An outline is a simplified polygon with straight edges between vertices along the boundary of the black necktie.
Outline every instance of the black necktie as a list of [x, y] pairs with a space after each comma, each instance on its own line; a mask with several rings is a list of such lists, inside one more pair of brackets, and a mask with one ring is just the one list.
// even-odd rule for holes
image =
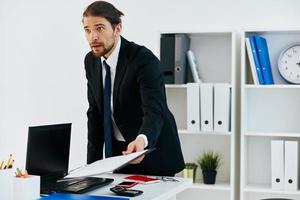
[[103, 100], [104, 108], [104, 131], [105, 149], [105, 157], [111, 157], [112, 155], [112, 128], [111, 109], [111, 79], [110, 66], [104, 60], [103, 64], [105, 68], [106, 72], [105, 78], [104, 95], [104, 102]]

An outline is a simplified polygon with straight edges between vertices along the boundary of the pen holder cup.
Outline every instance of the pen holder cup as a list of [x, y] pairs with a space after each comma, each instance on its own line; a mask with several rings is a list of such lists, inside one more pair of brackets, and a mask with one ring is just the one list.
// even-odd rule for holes
[[13, 186], [14, 174], [14, 170], [12, 169], [8, 169], [4, 170], [0, 170], [0, 199], [7, 200], [12, 200], [13, 198]]
[[20, 178], [14, 177], [14, 200], [28, 200], [39, 199], [40, 197], [40, 176], [37, 176], [29, 175], [29, 177], [24, 178]]

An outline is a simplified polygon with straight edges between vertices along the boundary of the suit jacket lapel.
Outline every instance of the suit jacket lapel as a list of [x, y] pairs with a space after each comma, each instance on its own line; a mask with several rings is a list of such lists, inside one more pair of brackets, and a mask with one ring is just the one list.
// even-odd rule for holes
[[124, 74], [126, 70], [126, 66], [127, 62], [126, 55], [127, 51], [126, 50], [127, 46], [127, 42], [122, 36], [121, 39], [121, 45], [119, 54], [118, 59], [116, 70], [115, 81], [114, 80], [113, 97], [113, 106], [115, 109], [115, 105], [116, 101], [119, 91], [120, 85], [124, 76]]
[[95, 79], [94, 80], [94, 84], [92, 84], [96, 87], [94, 89], [95, 93], [95, 96], [97, 100], [97, 102], [96, 100], [100, 113], [102, 113], [103, 108], [103, 83], [102, 68], [101, 59], [95, 57], [94, 61], [93, 65], [94, 64], [93, 68], [94, 70], [94, 75]]

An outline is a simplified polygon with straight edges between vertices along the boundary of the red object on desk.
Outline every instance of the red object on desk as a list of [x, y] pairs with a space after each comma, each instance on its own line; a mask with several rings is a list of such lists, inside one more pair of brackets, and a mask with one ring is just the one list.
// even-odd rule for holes
[[124, 177], [124, 179], [126, 179], [134, 181], [145, 184], [154, 183], [158, 182], [161, 180], [156, 178], [146, 176], [138, 175], [132, 175], [130, 176]]

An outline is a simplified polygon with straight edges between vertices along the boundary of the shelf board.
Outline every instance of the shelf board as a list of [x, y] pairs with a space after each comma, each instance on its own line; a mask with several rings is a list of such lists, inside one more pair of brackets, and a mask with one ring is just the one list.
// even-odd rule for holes
[[277, 194], [300, 195], [300, 190], [294, 191], [278, 190], [276, 190], [272, 189], [270, 184], [248, 184], [244, 189], [243, 191], [245, 192], [258, 193], [268, 193]]
[[225, 182], [218, 182], [215, 184], [211, 184], [213, 185], [201, 183], [195, 183], [189, 188], [201, 189], [205, 189], [215, 191], [215, 190], [230, 191], [230, 184]]
[[274, 34], [283, 33], [287, 34], [292, 33], [299, 33], [299, 28], [290, 28], [289, 26], [288, 30], [286, 27], [276, 27], [278, 28], [273, 28], [269, 29], [259, 28], [244, 30], [246, 34], [247, 33], [260, 33], [258, 34], [265, 33]]
[[300, 85], [290, 84], [283, 84], [267, 85], [260, 85], [246, 84], [244, 87], [247, 89], [267, 89], [265, 88], [270, 89], [300, 89]]
[[231, 134], [231, 132], [208, 132], [204, 131], [196, 132], [192, 132], [185, 129], [179, 129], [178, 132], [180, 135], [205, 135], [205, 136], [209, 135], [213, 135], [216, 136], [214, 135], [230, 136]]
[[253, 136], [270, 137], [300, 137], [300, 132], [245, 132], [244, 135], [247, 136]]
[[176, 88], [174, 89], [178, 88], [182, 88], [183, 89], [187, 87], [187, 85], [185, 84], [166, 84], [165, 87], [168, 88]]

